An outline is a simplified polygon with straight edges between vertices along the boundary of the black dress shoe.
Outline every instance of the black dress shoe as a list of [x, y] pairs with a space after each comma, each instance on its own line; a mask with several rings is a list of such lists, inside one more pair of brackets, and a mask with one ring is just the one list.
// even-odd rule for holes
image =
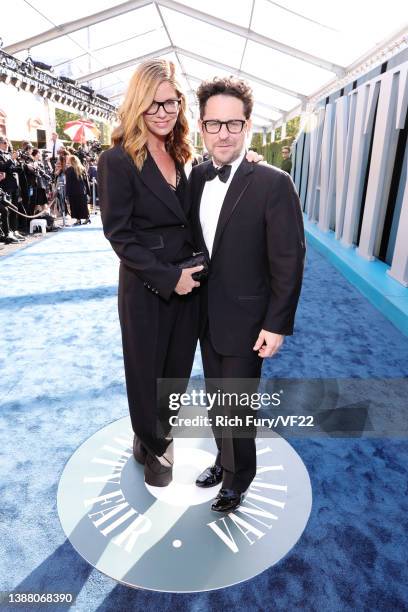
[[203, 488], [215, 486], [221, 482], [223, 477], [223, 469], [221, 466], [213, 465], [205, 470], [200, 474], [196, 480], [196, 485]]
[[238, 492], [230, 489], [221, 489], [219, 493], [215, 499], [211, 507], [212, 510], [218, 512], [229, 512], [236, 509], [240, 505], [244, 499], [245, 493]]
[[145, 463], [146, 458], [147, 454], [147, 451], [136, 434], [134, 434], [133, 447], [133, 453], [134, 457], [140, 464], [144, 465]]
[[151, 455], [148, 451], [145, 462], [144, 469], [145, 482], [152, 486], [163, 487], [168, 485], [172, 481], [173, 459], [173, 442], [171, 442], [162, 456]]

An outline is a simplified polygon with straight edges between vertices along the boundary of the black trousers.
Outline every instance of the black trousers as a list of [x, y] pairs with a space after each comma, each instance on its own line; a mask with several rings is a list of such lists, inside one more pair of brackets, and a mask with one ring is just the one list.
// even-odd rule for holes
[[10, 231], [9, 218], [9, 211], [8, 207], [1, 203], [0, 204], [0, 217], [2, 229], [3, 233], [7, 236], [8, 235]]
[[126, 384], [130, 416], [133, 429], [145, 447], [152, 453], [159, 456], [164, 453], [171, 440], [170, 416], [178, 413], [169, 410], [169, 393], [184, 393], [191, 373], [198, 336], [199, 295], [195, 292], [181, 297], [174, 293], [168, 302], [144, 287], [142, 282], [133, 271], [121, 264], [119, 278], [119, 316], [121, 325]]
[[[9, 211], [9, 223], [11, 231], [17, 231], [20, 225], [19, 219], [24, 219], [21, 217], [19, 217], [15, 211], [10, 208]], [[19, 205], [18, 190], [8, 191], [8, 196], [12, 203], [14, 207], [23, 212], [24, 212]]]
[[[222, 405], [217, 404], [208, 412], [212, 420], [212, 428], [218, 451], [216, 460], [216, 464], [223, 467], [223, 487], [240, 492], [246, 491], [256, 474], [256, 448], [255, 444], [256, 428], [252, 426], [246, 426], [246, 416], [255, 414], [252, 408], [226, 402]], [[208, 325], [200, 340], [201, 350], [207, 393], [217, 393], [220, 389], [228, 398], [228, 394], [250, 395], [257, 392], [263, 360], [255, 353], [247, 357], [224, 356], [217, 352], [212, 342]], [[216, 416], [241, 419], [243, 426], [216, 426]]]

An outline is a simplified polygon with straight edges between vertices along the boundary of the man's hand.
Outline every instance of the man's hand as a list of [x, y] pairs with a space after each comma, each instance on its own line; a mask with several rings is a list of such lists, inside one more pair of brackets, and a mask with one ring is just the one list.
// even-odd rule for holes
[[262, 329], [255, 344], [253, 348], [254, 351], [258, 351], [258, 355], [263, 358], [270, 357], [274, 355], [280, 348], [284, 341], [284, 336], [282, 335], [267, 331]]
[[196, 281], [192, 278], [192, 274], [200, 271], [204, 268], [202, 265], [191, 268], [187, 268], [182, 270], [181, 276], [175, 288], [175, 292], [180, 295], [184, 295], [189, 293], [195, 288], [200, 286], [200, 283]]

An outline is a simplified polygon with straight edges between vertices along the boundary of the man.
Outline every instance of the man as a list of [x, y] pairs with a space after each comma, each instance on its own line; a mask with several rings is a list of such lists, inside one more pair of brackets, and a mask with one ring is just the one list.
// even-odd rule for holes
[[52, 132], [51, 137], [51, 141], [48, 147], [48, 151], [49, 150], [51, 154], [51, 158], [50, 159], [53, 169], [55, 168], [55, 165], [58, 158], [58, 152], [62, 149], [64, 149], [64, 143], [58, 138], [58, 134], [56, 132]]
[[[245, 143], [251, 128], [252, 92], [244, 81], [230, 77], [203, 83], [197, 91], [200, 108], [200, 128], [204, 144], [212, 159], [193, 168], [190, 179], [192, 206], [192, 220], [197, 246], [208, 254], [210, 262], [208, 283], [201, 287], [200, 342], [207, 390], [217, 391], [212, 379], [227, 381], [223, 389], [231, 392], [231, 380], [236, 379], [236, 389], [257, 391], [263, 359], [276, 353], [284, 341], [284, 335], [292, 335], [295, 314], [301, 287], [305, 249], [302, 214], [298, 197], [290, 177], [284, 172], [271, 166], [251, 163], [245, 159]], [[213, 511], [228, 512], [239, 506], [256, 473], [255, 430], [248, 428], [246, 438], [225, 428], [222, 433], [213, 425], [213, 431], [218, 450], [215, 464], [203, 472], [196, 481], [197, 486], [208, 487], [224, 483], [212, 506]]]
[[[18, 155], [19, 177], [19, 195], [21, 199], [21, 212], [25, 214], [30, 214], [30, 202], [32, 187], [30, 183], [30, 172], [27, 168], [32, 161], [33, 144], [29, 141], [23, 140], [21, 144], [21, 148]], [[18, 215], [19, 228], [28, 235], [29, 230], [29, 219]]]
[[290, 174], [291, 173], [292, 165], [291, 157], [290, 156], [291, 152], [290, 147], [286, 146], [283, 146], [281, 150], [282, 160], [281, 165], [281, 169]]

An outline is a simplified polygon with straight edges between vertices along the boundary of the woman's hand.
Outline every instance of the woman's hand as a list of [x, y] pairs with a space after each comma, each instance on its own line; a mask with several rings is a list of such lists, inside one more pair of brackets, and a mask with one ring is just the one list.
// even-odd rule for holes
[[179, 295], [184, 295], [189, 293], [195, 288], [200, 286], [200, 283], [194, 280], [192, 277], [193, 274], [202, 270], [204, 266], [200, 265], [195, 267], [183, 269], [179, 280], [176, 286], [174, 291]]

